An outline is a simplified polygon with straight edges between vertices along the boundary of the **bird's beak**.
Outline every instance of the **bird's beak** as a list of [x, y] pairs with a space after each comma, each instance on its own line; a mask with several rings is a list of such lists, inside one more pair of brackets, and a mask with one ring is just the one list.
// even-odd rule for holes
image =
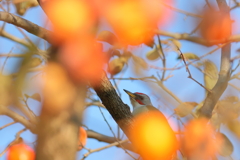
[[124, 89], [123, 89], [130, 97], [131, 98], [135, 99], [136, 97], [137, 96], [133, 93]]

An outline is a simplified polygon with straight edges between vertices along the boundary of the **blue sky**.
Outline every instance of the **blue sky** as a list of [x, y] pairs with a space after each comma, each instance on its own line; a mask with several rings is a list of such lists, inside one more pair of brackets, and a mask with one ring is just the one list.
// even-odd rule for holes
[[[119, 89], [121, 92], [121, 97], [126, 104], [130, 105], [128, 97], [123, 91], [123, 88], [133, 92], [140, 92], [145, 93], [151, 96], [154, 106], [158, 107], [167, 117], [173, 113], [172, 109], [176, 107], [179, 104], [170, 96], [159, 87], [153, 84], [140, 81], [133, 81], [126, 80], [118, 82], [117, 80]], [[190, 101], [201, 102], [204, 98], [204, 89], [188, 78], [188, 74], [184, 68], [180, 69], [180, 70], [172, 72], [173, 77], [164, 82], [167, 88], [180, 98], [183, 101]], [[95, 106], [91, 106], [86, 109], [84, 116], [84, 122], [90, 129], [109, 136], [113, 136], [97, 107]], [[174, 12], [175, 14], [175, 20], [170, 24], [163, 26], [162, 29], [167, 31], [185, 33], [194, 28], [195, 18], [185, 16], [187, 15]], [[107, 159], [113, 159], [118, 160], [127, 158], [132, 159], [127, 155], [126, 155], [124, 150], [114, 147], [102, 151], [91, 154], [86, 160]], [[0, 130], [1, 143], [0, 144], [0, 152], [13, 140], [16, 132], [24, 128], [21, 124], [16, 124]], [[186, 11], [194, 13], [199, 10], [204, 6], [205, 2], [204, 0], [193, 1], [185, 0], [175, 0], [176, 4], [175, 7]], [[182, 46], [181, 51], [184, 52], [191, 52], [201, 56], [217, 46], [210, 47], [206, 47], [186, 41], [181, 41]], [[46, 18], [40, 7], [36, 7], [27, 11], [26, 15], [23, 17], [42, 27]], [[0, 53], [8, 53], [13, 47], [13, 53], [22, 53], [24, 48], [20, 45], [18, 45], [4, 38], [0, 37]], [[229, 138], [234, 145], [235, 148], [232, 157], [237, 160], [240, 156], [237, 151], [240, 147], [240, 141], [223, 126], [222, 132], [227, 134]], [[151, 50], [151, 48], [144, 46], [137, 47], [132, 47], [131, 51], [135, 54], [145, 59], [145, 55], [147, 51]], [[168, 68], [172, 68], [178, 61], [176, 59], [178, 55], [172, 51], [167, 54], [167, 64]], [[124, 73], [121, 73], [115, 77], [136, 77], [139, 75], [133, 74], [131, 61], [130, 64], [124, 68]], [[19, 60], [15, 58], [9, 58], [4, 70], [4, 74], [14, 72], [13, 64]], [[96, 141], [92, 139], [88, 139], [86, 147], [93, 149], [107, 145], [106, 143]], [[27, 141], [29, 145], [33, 146], [36, 136], [28, 131], [21, 134], [21, 136]], [[24, 37], [12, 24], [6, 24], [6, 31], [20, 38]], [[193, 67], [189, 67], [194, 78], [203, 84], [203, 74]], [[30, 81], [30, 85], [26, 91], [29, 95], [30, 94], [40, 91], [40, 88], [34, 81]], [[220, 62], [220, 52], [218, 51], [213, 54], [206, 57], [206, 58], [212, 60], [219, 68]], [[115, 122], [107, 111], [103, 110], [105, 116], [115, 133], [117, 130], [117, 126]], [[240, 13], [240, 9], [235, 9], [231, 15], [235, 21], [235, 25], [239, 26], [240, 22], [239, 17]], [[36, 112], [40, 110], [41, 104], [34, 100], [29, 100], [29, 106]], [[12, 121], [11, 119], [5, 116], [0, 116], [0, 127]], [[240, 43], [232, 43], [232, 57], [237, 56], [236, 49], [240, 48]], [[229, 87], [222, 97], [223, 97], [230, 93], [239, 96], [239, 91], [237, 91], [231, 87]], [[152, 69], [145, 71], [146, 76], [156, 75], [157, 70]], [[147, 60], [152, 65], [161, 66], [161, 61], [156, 61], [152, 62]], [[38, 40], [37, 37], [25, 32], [34, 41]], [[172, 117], [171, 121], [176, 123], [176, 118]], [[101, 29], [109, 29], [105, 24]], [[240, 34], [240, 30], [235, 30], [236, 34]], [[235, 85], [239, 85], [239, 81], [234, 81]], [[2, 64], [5, 58], [1, 58], [0, 63]], [[11, 8], [11, 12], [15, 13], [14, 8]], [[78, 155], [85, 153], [85, 151], [81, 151]], [[0, 159], [0, 160], [5, 159], [5, 155]], [[162, 37], [162, 39], [166, 39], [168, 37]], [[43, 46], [43, 41], [41, 41], [41, 46]], [[107, 44], [104, 49], [107, 49]], [[214, 2], [213, 5], [217, 5]]]

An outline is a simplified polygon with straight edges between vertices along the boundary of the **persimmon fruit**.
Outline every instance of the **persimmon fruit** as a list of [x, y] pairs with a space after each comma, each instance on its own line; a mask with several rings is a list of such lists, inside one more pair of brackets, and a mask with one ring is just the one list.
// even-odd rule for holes
[[20, 144], [16, 144], [10, 147], [9, 148], [7, 154], [7, 160], [34, 160], [35, 158], [35, 153], [33, 149], [24, 143], [18, 143]]
[[87, 139], [87, 134], [86, 130], [82, 127], [79, 128], [79, 133], [78, 146], [78, 150], [81, 150], [83, 147], [84, 146], [86, 145]]

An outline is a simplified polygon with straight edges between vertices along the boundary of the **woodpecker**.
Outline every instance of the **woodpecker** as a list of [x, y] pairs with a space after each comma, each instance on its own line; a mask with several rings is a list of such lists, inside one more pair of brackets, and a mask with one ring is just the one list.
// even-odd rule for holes
[[156, 111], [160, 112], [159, 110], [152, 105], [150, 98], [146, 94], [138, 92], [132, 93], [131, 92], [124, 89], [124, 90], [129, 96], [132, 106], [133, 106], [133, 110], [132, 114], [135, 116], [142, 113], [150, 111]]
[[144, 160], [169, 160], [173, 159], [173, 158], [176, 153], [178, 146], [178, 142], [175, 134], [168, 122], [166, 118], [158, 109], [153, 106], [149, 97], [145, 94], [137, 92], [133, 93], [128, 91], [124, 89], [124, 90], [129, 96], [131, 103], [133, 107], [133, 111], [132, 113], [135, 119], [133, 129], [130, 131], [132, 139], [133, 144], [141, 155]]

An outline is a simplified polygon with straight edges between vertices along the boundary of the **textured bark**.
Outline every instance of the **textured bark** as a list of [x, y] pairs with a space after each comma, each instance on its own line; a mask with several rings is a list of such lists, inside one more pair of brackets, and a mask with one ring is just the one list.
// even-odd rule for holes
[[61, 110], [56, 114], [47, 112], [46, 109], [44, 111], [44, 107], [51, 107], [49, 106], [44, 106], [43, 102], [43, 108], [40, 116], [40, 120], [37, 129], [38, 138], [37, 139], [36, 156], [36, 160], [75, 160], [78, 146], [79, 134], [79, 128], [81, 121], [84, 104], [86, 90], [82, 89], [78, 96], [76, 97], [75, 102], [71, 103], [67, 109]]
[[104, 73], [101, 79], [101, 81], [99, 85], [94, 87], [94, 89], [101, 100], [103, 104], [109, 112], [113, 118], [128, 137], [128, 131], [129, 127], [132, 127], [132, 122], [133, 118], [128, 105], [124, 104], [116, 92], [114, 88]]
[[40, 123], [38, 129], [39, 129], [38, 134], [36, 153], [36, 160], [75, 160], [76, 156], [78, 137], [78, 127], [75, 123], [70, 120], [70, 115], [67, 113], [62, 112], [61, 114], [57, 116], [41, 115]]

